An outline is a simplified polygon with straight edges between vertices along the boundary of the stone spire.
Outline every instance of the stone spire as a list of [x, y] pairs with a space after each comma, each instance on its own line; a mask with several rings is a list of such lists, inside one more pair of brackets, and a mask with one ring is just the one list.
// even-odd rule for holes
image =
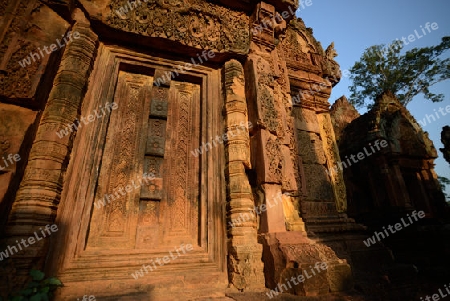
[[336, 141], [339, 145], [339, 141], [341, 137], [342, 133], [345, 129], [347, 125], [360, 116], [359, 112], [355, 108], [347, 99], [345, 95], [338, 98], [332, 106], [330, 112], [331, 119], [335, 133]]

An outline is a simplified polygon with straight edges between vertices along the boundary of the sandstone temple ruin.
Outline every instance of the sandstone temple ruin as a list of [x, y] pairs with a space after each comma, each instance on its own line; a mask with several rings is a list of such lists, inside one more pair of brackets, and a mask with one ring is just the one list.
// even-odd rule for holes
[[[3, 296], [22, 288], [32, 267], [59, 278], [64, 285], [56, 291], [55, 300], [75, 300], [89, 294], [100, 300], [210, 300], [214, 298], [236, 298], [245, 293], [263, 294], [274, 289], [297, 296], [346, 296], [357, 288], [360, 295], [378, 295], [382, 290], [393, 296], [405, 296], [416, 280], [413, 262], [398, 263], [389, 248], [380, 243], [368, 248], [363, 242], [372, 234], [360, 218], [366, 209], [344, 180], [345, 171], [330, 172], [341, 160], [330, 113], [329, 93], [342, 77], [333, 44], [324, 49], [294, 11], [306, 3], [294, 0], [240, 1], [218, 0], [13, 0], [0, 2], [0, 223], [1, 250], [7, 252], [0, 262], [0, 290]], [[436, 185], [432, 162], [434, 153], [420, 153], [427, 161], [427, 168], [417, 167], [425, 161], [401, 159], [398, 164], [379, 167], [387, 185], [399, 180], [402, 168], [423, 169], [428, 181], [420, 193], [435, 193], [425, 201], [401, 198], [408, 193], [407, 187], [393, 196], [405, 213], [431, 206], [426, 218], [443, 217], [445, 206]], [[394, 153], [398, 150], [394, 136], [386, 135], [387, 149]], [[363, 200], [369, 202], [374, 193], [360, 186], [370, 197]], [[342, 142], [345, 129], [341, 127], [337, 139]], [[340, 123], [347, 125], [356, 117]]]

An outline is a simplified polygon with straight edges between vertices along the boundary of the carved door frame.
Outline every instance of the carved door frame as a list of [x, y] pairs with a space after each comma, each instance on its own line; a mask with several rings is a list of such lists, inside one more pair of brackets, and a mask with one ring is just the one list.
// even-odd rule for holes
[[[99, 171], [110, 115], [80, 128], [75, 139], [63, 189], [56, 222], [61, 227], [50, 253], [49, 270], [58, 275], [64, 283], [71, 282], [86, 281], [85, 275], [89, 275], [89, 280], [130, 280], [137, 284], [140, 280], [133, 280], [130, 274], [141, 268], [143, 264], [149, 264], [151, 257], [142, 250], [101, 250], [89, 251], [85, 250], [91, 217], [94, 206], [96, 183], [99, 176]], [[200, 181], [199, 248], [182, 256], [169, 265], [158, 267], [157, 273], [163, 276], [174, 271], [185, 271], [191, 274], [196, 270], [207, 276], [207, 272], [216, 273], [226, 280], [226, 265], [225, 204], [226, 200], [224, 170], [225, 158], [223, 144], [204, 152], [200, 159]], [[124, 71], [153, 76], [156, 70], [173, 71], [172, 68], [187, 63], [171, 61], [116, 47], [101, 44], [90, 80], [90, 84], [83, 102], [81, 116], [87, 116], [97, 108], [113, 102], [119, 71]], [[221, 71], [198, 65], [175, 79], [200, 85], [201, 119], [200, 143], [210, 141], [217, 135], [222, 135], [224, 130], [222, 111], [224, 101], [221, 92]], [[142, 281], [147, 284], [159, 277], [149, 277], [143, 276]], [[151, 256], [165, 257], [172, 246], [168, 246], [167, 253], [151, 253]]]

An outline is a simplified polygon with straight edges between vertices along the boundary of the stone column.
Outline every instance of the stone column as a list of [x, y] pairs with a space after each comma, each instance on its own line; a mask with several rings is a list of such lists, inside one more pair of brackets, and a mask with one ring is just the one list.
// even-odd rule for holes
[[252, 125], [248, 123], [247, 104], [245, 94], [245, 85], [243, 67], [237, 60], [231, 60], [226, 63], [224, 68], [226, 132], [227, 134], [225, 147], [227, 160], [226, 174], [228, 186], [227, 191], [227, 204], [228, 252], [228, 260], [229, 280], [238, 290], [252, 290], [264, 288], [263, 264], [261, 260], [262, 246], [257, 243], [257, 229], [253, 193], [245, 169], [251, 168], [250, 160], [249, 129]]
[[92, 69], [98, 42], [97, 36], [90, 28], [90, 24], [80, 9], [74, 11], [73, 18], [76, 22], [71, 29], [73, 39], [65, 47], [63, 56], [43, 113], [35, 139], [32, 146], [24, 176], [12, 207], [6, 229], [8, 245], [17, 245], [16, 241], [34, 236], [35, 231], [42, 239], [12, 256], [18, 275], [27, 275], [32, 265], [41, 269], [52, 237], [42, 238], [41, 228], [54, 223], [61, 196], [65, 173], [70, 156], [75, 130], [65, 137], [59, 138], [57, 132], [75, 121], [79, 116], [80, 107], [87, 88], [89, 76]]

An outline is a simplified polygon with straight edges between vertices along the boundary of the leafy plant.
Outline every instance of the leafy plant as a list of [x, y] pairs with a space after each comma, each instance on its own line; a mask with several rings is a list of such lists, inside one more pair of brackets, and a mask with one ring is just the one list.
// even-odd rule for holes
[[8, 301], [49, 301], [53, 294], [56, 289], [62, 285], [61, 281], [55, 277], [45, 278], [45, 274], [38, 270], [30, 270], [30, 274], [32, 281], [27, 284], [25, 288], [21, 290], [15, 295], [8, 298]]
[[376, 98], [384, 93], [389, 91], [395, 94], [401, 103], [405, 106], [418, 94], [423, 93], [424, 97], [434, 102], [439, 102], [444, 99], [444, 95], [432, 93], [429, 88], [435, 84], [450, 78], [450, 58], [441, 59], [441, 57], [446, 51], [450, 49], [450, 37], [443, 37], [441, 43], [435, 46], [419, 48], [414, 48], [402, 54], [403, 42], [397, 40], [390, 44], [390, 46], [380, 45], [375, 45], [366, 49], [358, 62], [356, 62], [350, 70], [351, 73], [350, 78], [354, 83], [349, 87], [351, 93], [349, 101], [358, 107], [368, 106], [370, 108]]
[[450, 179], [446, 178], [447, 177], [438, 176], [438, 180], [441, 186], [441, 187], [446, 199], [447, 199], [447, 202], [450, 202], [450, 197], [446, 191], [446, 185], [450, 185]]

